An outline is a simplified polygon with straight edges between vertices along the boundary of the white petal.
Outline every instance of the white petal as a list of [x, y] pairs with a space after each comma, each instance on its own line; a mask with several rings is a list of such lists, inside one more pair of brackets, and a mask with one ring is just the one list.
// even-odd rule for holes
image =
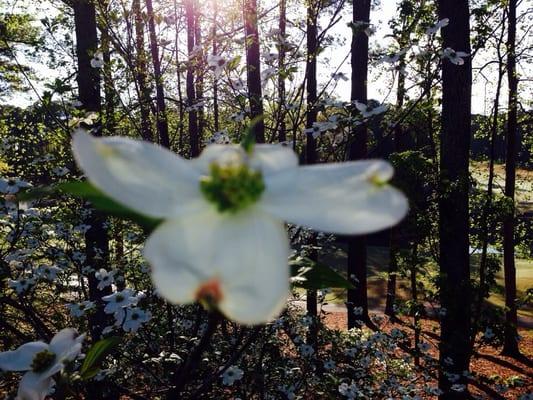
[[212, 274], [208, 253], [212, 253], [209, 247], [210, 236], [214, 233], [213, 223], [210, 212], [196, 214], [186, 215], [178, 220], [169, 220], [160, 225], [150, 236], [145, 243], [143, 254], [150, 264], [152, 280], [160, 295], [170, 302], [179, 304], [190, 303], [196, 301], [196, 292], [201, 282], [207, 280]]
[[45, 343], [41, 342], [31, 342], [23, 345], [13, 351], [8, 351], [0, 353], [0, 369], [6, 371], [25, 371], [30, 369], [34, 356], [41, 351], [48, 349], [49, 346]]
[[191, 161], [192, 164], [202, 175], [209, 174], [209, 168], [212, 163], [215, 162], [219, 164], [238, 164], [243, 162], [247, 156], [243, 148], [239, 145], [225, 145], [216, 143], [208, 146], [203, 150], [199, 157]]
[[189, 211], [199, 205], [201, 197], [199, 186], [199, 174], [188, 161], [161, 147], [148, 142], [137, 141], [122, 137], [93, 138], [82, 130], [78, 130], [74, 135], [72, 144], [74, 156], [80, 167], [92, 183], [105, 193], [117, 201], [141, 213], [155, 217], [165, 217], [171, 215], [178, 215]]
[[263, 173], [265, 175], [271, 174], [287, 168], [293, 168], [298, 166], [298, 158], [295, 152], [290, 147], [277, 145], [263, 144], [257, 144], [254, 148], [252, 156], [249, 164], [254, 168], [260, 169]]
[[250, 324], [266, 322], [280, 312], [287, 298], [289, 273], [287, 264], [288, 250], [288, 241], [283, 224], [279, 221], [251, 209], [237, 214], [220, 214], [214, 211], [193, 215], [164, 223], [152, 234], [145, 245], [144, 254], [152, 267], [152, 279], [161, 296], [174, 303], [186, 303], [195, 301], [198, 290], [204, 284], [215, 280], [219, 284], [223, 295], [218, 307], [227, 317], [241, 323]]
[[57, 333], [52, 339], [50, 343], [50, 351], [56, 354], [57, 360], [61, 361], [66, 359], [71, 360], [77, 356], [81, 350], [81, 344], [83, 340], [84, 336], [82, 335], [78, 335], [78, 333], [75, 329], [71, 328], [66, 328]]
[[49, 377], [43, 379], [42, 375], [31, 372], [27, 372], [22, 378], [20, 382], [17, 395], [16, 400], [44, 400], [49, 393], [55, 382]]
[[266, 190], [261, 199], [260, 206], [263, 210], [287, 221], [322, 231], [343, 234], [359, 234], [375, 232], [391, 226], [400, 221], [406, 213], [408, 208], [407, 200], [401, 192], [389, 186], [380, 184], [390, 179], [393, 171], [391, 165], [383, 161], [366, 160], [346, 163], [315, 165], [281, 172], [266, 179]]
[[262, 214], [255, 213], [251, 211], [248, 215], [244, 214], [238, 218], [233, 218], [221, 226], [222, 235], [233, 239], [229, 241], [218, 241], [214, 243], [217, 266], [220, 270], [225, 296], [219, 306], [222, 312], [230, 318], [238, 322], [251, 325], [268, 322], [279, 314], [285, 306], [289, 288], [289, 280], [288, 257], [289, 253], [288, 240], [285, 228], [281, 221]]

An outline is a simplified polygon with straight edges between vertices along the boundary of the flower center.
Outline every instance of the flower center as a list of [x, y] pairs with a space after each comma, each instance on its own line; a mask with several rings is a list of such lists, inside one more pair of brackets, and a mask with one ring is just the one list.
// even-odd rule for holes
[[211, 279], [202, 284], [196, 291], [196, 298], [198, 302], [208, 309], [212, 309], [222, 300], [223, 296], [219, 280], [217, 279]]
[[48, 369], [53, 363], [56, 357], [54, 353], [53, 353], [48, 350], [43, 350], [35, 355], [32, 361], [31, 370], [36, 373], [41, 373]]
[[207, 200], [215, 205], [219, 212], [229, 212], [234, 213], [243, 209], [254, 203], [259, 199], [265, 188], [262, 175], [260, 171], [254, 171], [244, 164], [231, 164], [222, 166], [214, 162], [210, 167], [210, 175], [202, 178], [200, 182], [200, 189]]

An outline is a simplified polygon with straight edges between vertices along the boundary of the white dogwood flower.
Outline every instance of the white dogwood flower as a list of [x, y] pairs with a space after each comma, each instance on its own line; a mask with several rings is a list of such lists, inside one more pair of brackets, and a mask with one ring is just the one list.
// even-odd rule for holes
[[386, 104], [384, 104], [374, 107], [371, 106], [360, 102], [356, 100], [353, 103], [357, 109], [361, 114], [364, 118], [369, 118], [373, 116], [381, 114], [387, 111], [388, 107]]
[[400, 192], [386, 184], [394, 171], [388, 162], [373, 160], [298, 167], [298, 156], [290, 148], [277, 145], [256, 145], [249, 154], [240, 146], [214, 144], [207, 147], [198, 159], [186, 160], [157, 145], [121, 137], [95, 138], [79, 130], [73, 138], [73, 151], [78, 164], [92, 183], [115, 200], [140, 213], [164, 220], [151, 234], [144, 247], [144, 256], [150, 262], [152, 279], [159, 294], [172, 303], [183, 304], [197, 301], [214, 306], [231, 319], [246, 324], [266, 323], [283, 309], [289, 290], [289, 244], [284, 221], [331, 233], [356, 234], [375, 232], [395, 224], [404, 216], [408, 208], [406, 199]]
[[213, 69], [214, 74], [216, 78], [220, 77], [224, 69], [227, 65], [227, 60], [221, 56], [219, 55], [218, 55], [211, 54], [207, 56], [207, 63], [209, 68]]
[[75, 359], [81, 351], [84, 335], [79, 335], [75, 329], [70, 328], [66, 328], [57, 333], [48, 344], [40, 341], [27, 343], [12, 351], [8, 351], [0, 353], [0, 369], [6, 371], [27, 371], [20, 382], [18, 390], [17, 399], [32, 400], [44, 400], [49, 393], [54, 384], [53, 376], [64, 368], [66, 363]]
[[463, 65], [464, 63], [464, 58], [469, 56], [469, 53], [464, 52], [460, 51], [456, 51], [451, 48], [448, 47], [442, 51], [442, 58], [446, 58], [450, 60], [453, 64], [458, 65]]
[[447, 18], [443, 18], [445, 19], [440, 20], [434, 25], [426, 29], [426, 35], [432, 35], [436, 33], [442, 28], [448, 26], [449, 22], [449, 19]]

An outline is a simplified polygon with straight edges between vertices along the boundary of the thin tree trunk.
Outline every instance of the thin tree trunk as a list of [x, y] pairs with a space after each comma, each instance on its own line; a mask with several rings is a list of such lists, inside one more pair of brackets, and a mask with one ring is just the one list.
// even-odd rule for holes
[[251, 117], [254, 124], [252, 128], [257, 143], [265, 143], [265, 128], [263, 118], [262, 83], [261, 82], [260, 56], [260, 48], [257, 15], [257, 0], [244, 0], [243, 8], [246, 54], [248, 95], [249, 99]]
[[154, 141], [150, 118], [150, 108], [152, 101], [149, 87], [147, 84], [147, 78], [146, 74], [147, 68], [147, 63], [146, 54], [144, 46], [144, 24], [141, 9], [140, 0], [133, 0], [132, 6], [135, 22], [135, 31], [136, 63], [134, 72], [139, 89], [139, 98], [141, 134], [143, 140], [152, 142]]
[[[200, 19], [200, 10], [197, 0], [195, 0], [194, 27], [195, 43], [198, 53], [199, 51], [196, 66], [197, 73], [196, 78], [196, 94], [197, 102], [200, 103], [203, 99], [203, 87], [204, 81], [203, 77], [204, 65], [204, 56], [202, 46]], [[204, 110], [203, 106], [198, 105], [197, 109], [198, 127], [198, 140], [201, 144], [205, 125]]]
[[[216, 133], [220, 130], [219, 121], [219, 115], [218, 92], [218, 78], [214, 75], [213, 82], [213, 109], [214, 129]], [[213, 17], [212, 34], [212, 53], [214, 56], [218, 55], [218, 47], [217, 30], [218, 8], [218, 0], [213, 0], [212, 4], [213, 8]]]
[[[306, 110], [306, 128], [312, 128], [317, 119], [317, 110], [316, 106], [317, 100], [317, 55], [318, 45], [317, 10], [318, 4], [314, 1], [309, 1], [307, 7], [307, 31], [306, 35], [307, 45], [306, 78], [306, 89], [307, 93]], [[316, 290], [307, 290], [307, 310], [308, 314], [314, 317], [314, 321], [310, 328], [309, 338], [309, 342], [316, 343], [317, 339], [317, 294]], [[306, 164], [315, 164], [317, 160], [316, 140], [311, 132], [306, 134]], [[310, 256], [314, 261], [317, 261], [318, 253], [313, 250]], [[316, 237], [314, 233], [310, 245], [316, 247]]]
[[178, 13], [177, 0], [174, 0], [174, 12], [175, 34], [176, 68], [177, 87], [178, 97], [178, 114], [179, 118], [178, 131], [178, 152], [183, 156], [183, 147], [184, 125], [184, 121], [185, 109], [183, 99], [182, 87], [181, 82], [182, 77], [179, 56], [179, 40], [178, 17]]
[[[286, 95], [285, 78], [283, 73], [278, 75], [278, 81], [279, 121], [279, 127], [278, 142], [284, 142], [287, 140], [286, 135], [285, 109], [286, 103]], [[286, 34], [286, 0], [280, 0], [279, 7], [280, 7], [279, 16], [279, 37], [278, 66], [279, 72], [284, 72], [285, 64], [285, 56], [286, 50], [284, 41]]]
[[[467, 379], [463, 372], [469, 370], [470, 352], [471, 311], [470, 306], [471, 302], [469, 248], [469, 222], [468, 199], [469, 179], [468, 175], [469, 163], [469, 151], [471, 131], [471, 62], [467, 57], [462, 65], [457, 65], [445, 58], [442, 63], [442, 118], [440, 164], [441, 195], [439, 201], [440, 267], [440, 289], [441, 307], [446, 311], [441, 320], [439, 387], [443, 393], [439, 399], [469, 399], [468, 389], [461, 392], [450, 389], [454, 383], [467, 385]], [[438, 0], [439, 19], [449, 18], [450, 22], [449, 26], [442, 30], [444, 48], [449, 47], [457, 51], [470, 52], [469, 4], [467, 0]], [[450, 381], [446, 372], [460, 375], [459, 381]]]
[[[367, 258], [366, 247], [366, 236], [352, 236], [348, 238], [348, 278], [355, 288], [348, 290], [347, 310], [348, 314], [348, 329], [353, 328], [361, 322], [371, 324], [368, 314], [366, 263]], [[363, 31], [354, 32], [352, 37], [351, 52], [352, 75], [351, 80], [351, 100], [367, 103], [368, 51], [368, 37]], [[367, 128], [364, 123], [352, 129], [348, 151], [348, 160], [354, 160], [367, 158]], [[371, 0], [354, 1], [353, 8], [353, 21], [364, 21], [369, 23]], [[354, 313], [354, 307], [361, 307], [363, 313]]]
[[[85, 0], [77, 0], [73, 4], [76, 39], [76, 48], [78, 72], [77, 76], [79, 99], [83, 105], [84, 110], [97, 113], [101, 112], [100, 76], [99, 69], [91, 67], [91, 60], [98, 47], [97, 25], [95, 8], [93, 4]], [[90, 265], [96, 270], [106, 267], [108, 263], [109, 249], [108, 235], [105, 225], [105, 217], [100, 213], [87, 207], [88, 215], [84, 222], [90, 226], [85, 235], [86, 265]], [[103, 311], [102, 296], [110, 293], [109, 287], [102, 291], [97, 288], [98, 282], [93, 272], [88, 275], [89, 293], [89, 300], [94, 302], [98, 305], [94, 313], [89, 315], [89, 328], [93, 342], [99, 340], [108, 318]], [[103, 396], [101, 390], [97, 387], [93, 387], [88, 390], [92, 398], [99, 399]], [[101, 136], [101, 128], [93, 130], [96, 136]]]
[[417, 272], [418, 262], [418, 247], [416, 243], [413, 246], [411, 256], [411, 263], [410, 280], [412, 299], [413, 304], [412, 307], [413, 327], [414, 331], [414, 345], [413, 343], [414, 351], [414, 365], [418, 367], [420, 364], [420, 351], [419, 346], [420, 342], [421, 330], [420, 318], [421, 318], [420, 312], [422, 307], [418, 304]]
[[191, 158], [197, 157], [200, 152], [199, 143], [198, 126], [197, 113], [193, 106], [196, 102], [194, 79], [194, 69], [196, 65], [197, 59], [194, 54], [195, 40], [195, 0], [186, 0], [184, 4], [187, 28], [187, 37], [188, 59], [187, 64], [186, 87], [188, 114], [188, 129], [190, 148], [190, 154]]
[[154, 72], [154, 77], [156, 88], [156, 123], [159, 139], [159, 143], [166, 148], [170, 148], [170, 143], [168, 129], [168, 124], [166, 112], [166, 107], [162, 73], [161, 68], [157, 38], [155, 27], [154, 13], [152, 4], [152, 0], [145, 0], [147, 9], [150, 43], [150, 47]]
[[504, 269], [505, 283], [505, 307], [506, 305], [504, 344], [502, 353], [516, 357], [520, 355], [517, 337], [517, 316], [516, 293], [516, 274], [514, 248], [515, 211], [514, 202], [515, 190], [516, 158], [519, 145], [517, 122], [517, 97], [518, 81], [516, 73], [516, 12], [517, 0], [509, 0], [508, 11], [507, 71], [509, 94], [507, 120], [507, 145], [505, 170], [506, 174], [505, 187], [505, 195], [513, 204], [512, 213], [504, 218], [503, 229]]

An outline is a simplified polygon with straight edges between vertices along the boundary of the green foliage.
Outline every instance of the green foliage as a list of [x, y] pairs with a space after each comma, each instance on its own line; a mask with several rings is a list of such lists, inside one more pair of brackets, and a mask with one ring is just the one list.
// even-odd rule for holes
[[314, 261], [306, 257], [297, 257], [290, 262], [291, 274], [294, 286], [306, 289], [313, 290], [328, 288], [354, 289], [352, 284], [328, 266], [322, 263]]
[[121, 343], [122, 339], [116, 336], [105, 338], [95, 343], [89, 350], [80, 369], [80, 375], [83, 380], [87, 380], [95, 376], [100, 371], [100, 365], [106, 356], [110, 354], [111, 352], [116, 350], [117, 346]]

